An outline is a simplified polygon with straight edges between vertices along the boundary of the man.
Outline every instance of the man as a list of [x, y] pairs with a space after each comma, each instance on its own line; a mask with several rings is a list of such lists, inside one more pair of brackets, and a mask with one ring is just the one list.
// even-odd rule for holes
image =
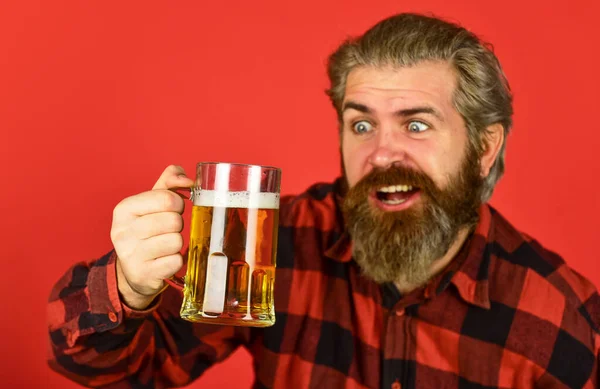
[[338, 114], [344, 176], [332, 185], [316, 185], [300, 196], [282, 199], [275, 297], [276, 325], [263, 329], [194, 324], [178, 318], [182, 295], [171, 287], [165, 290], [163, 281], [181, 268], [183, 200], [173, 191], [193, 184], [180, 167], [168, 167], [152, 190], [125, 199], [115, 208], [111, 236], [115, 250], [98, 260], [76, 265], [57, 283], [50, 296], [49, 325], [52, 348], [51, 367], [82, 384], [117, 388], [183, 386], [242, 344], [253, 354], [257, 388], [593, 388], [599, 385], [600, 321], [600, 297], [592, 285], [565, 264], [561, 258], [509, 224], [496, 210], [486, 204], [504, 170], [505, 141], [511, 126], [512, 100], [508, 84], [494, 54], [472, 34], [459, 26], [421, 15], [401, 14], [380, 22], [358, 39], [347, 41], [330, 57], [328, 69], [331, 86], [328, 92]]

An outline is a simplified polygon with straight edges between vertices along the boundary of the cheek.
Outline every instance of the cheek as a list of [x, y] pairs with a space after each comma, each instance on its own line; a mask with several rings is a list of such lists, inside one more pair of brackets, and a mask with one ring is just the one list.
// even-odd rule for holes
[[438, 187], [443, 188], [448, 184], [449, 179], [455, 175], [460, 168], [462, 160], [464, 157], [462, 150], [456, 144], [452, 147], [443, 147], [440, 145], [436, 145], [438, 146], [426, 151], [424, 150], [418, 154], [420, 158], [419, 164], [424, 172], [431, 177]]
[[450, 172], [454, 164], [453, 158], [449, 154], [448, 147], [444, 147], [439, 141], [431, 139], [426, 140], [410, 142], [410, 146], [405, 147], [406, 157], [409, 162], [407, 164], [411, 167], [427, 175], [435, 182], [438, 187], [442, 187], [446, 185], [448, 172]]
[[368, 162], [371, 151], [366, 144], [361, 144], [350, 142], [346, 142], [342, 141], [342, 153], [345, 173], [349, 184], [351, 186], [355, 185], [362, 177], [368, 173], [369, 164]]

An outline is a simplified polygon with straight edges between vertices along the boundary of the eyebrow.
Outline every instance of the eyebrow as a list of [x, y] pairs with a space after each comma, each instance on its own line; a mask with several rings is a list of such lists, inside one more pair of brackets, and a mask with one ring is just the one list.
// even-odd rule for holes
[[[413, 108], [403, 109], [395, 112], [394, 115], [403, 117], [416, 115], [417, 114], [429, 114], [435, 117], [440, 121], [444, 121], [443, 117], [439, 111], [432, 107], [428, 106], [419, 106]], [[344, 112], [348, 109], [353, 109], [363, 113], [369, 114], [373, 114], [374, 111], [366, 105], [357, 103], [352, 101], [347, 101], [343, 106], [342, 112]]]
[[348, 101], [344, 103], [343, 107], [342, 112], [344, 112], [349, 109], [353, 109], [360, 112], [370, 114], [374, 113], [373, 112], [370, 108], [365, 105], [357, 103], [350, 101]]

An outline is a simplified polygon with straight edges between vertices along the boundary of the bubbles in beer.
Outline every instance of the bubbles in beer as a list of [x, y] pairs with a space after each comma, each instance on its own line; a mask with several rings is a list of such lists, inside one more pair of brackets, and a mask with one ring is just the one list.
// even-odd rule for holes
[[241, 208], [279, 209], [280, 195], [275, 193], [252, 192], [247, 191], [229, 192], [220, 192], [212, 190], [201, 190], [194, 193], [193, 202], [195, 206], [216, 207]]
[[[184, 302], [181, 315], [189, 320], [228, 324], [256, 325], [262, 326], [274, 324], [273, 287], [275, 276], [275, 261], [279, 211], [279, 195], [272, 193], [242, 192], [219, 192], [206, 190], [194, 193], [194, 206], [192, 212], [190, 245]], [[221, 256], [215, 257], [215, 252]]]

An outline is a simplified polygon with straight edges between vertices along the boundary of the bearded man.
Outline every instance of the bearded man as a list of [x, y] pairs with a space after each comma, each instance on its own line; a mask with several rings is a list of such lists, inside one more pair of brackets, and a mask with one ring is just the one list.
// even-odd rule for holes
[[[239, 346], [245, 346], [253, 356], [257, 388], [595, 388], [599, 386], [600, 298], [592, 284], [567, 266], [560, 257], [514, 227], [487, 203], [504, 170], [505, 144], [512, 122], [512, 99], [508, 83], [494, 53], [472, 33], [455, 24], [423, 15], [399, 14], [379, 22], [360, 37], [344, 42], [331, 56], [327, 67], [331, 85], [328, 92], [339, 119], [339, 133], [343, 175], [332, 184], [317, 184], [299, 196], [285, 197], [281, 202], [275, 297], [276, 325], [265, 329], [187, 323], [179, 317], [181, 294], [173, 288], [164, 289], [162, 281], [182, 268], [180, 223], [159, 223], [183, 210], [183, 201], [170, 189], [193, 186], [180, 167], [168, 167], [151, 191], [127, 198], [115, 208], [112, 236], [115, 249], [99, 260], [78, 264], [57, 283], [50, 296], [49, 325], [52, 348], [51, 366], [64, 375], [89, 386], [128, 387], [164, 387], [188, 384]], [[147, 243], [162, 235], [160, 248]], [[152, 209], [152, 216], [139, 212]]]

